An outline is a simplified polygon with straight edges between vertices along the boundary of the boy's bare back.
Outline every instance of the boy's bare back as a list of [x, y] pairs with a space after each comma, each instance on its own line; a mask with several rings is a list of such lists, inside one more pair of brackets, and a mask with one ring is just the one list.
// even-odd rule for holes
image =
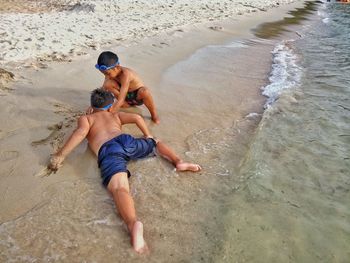
[[121, 130], [122, 126], [118, 113], [112, 113], [105, 111], [101, 111], [88, 115], [80, 117], [85, 118], [89, 125], [89, 132], [87, 136], [87, 139], [89, 143], [90, 147], [94, 152], [97, 156], [99, 148], [103, 145], [102, 144], [117, 136], [121, 134]]

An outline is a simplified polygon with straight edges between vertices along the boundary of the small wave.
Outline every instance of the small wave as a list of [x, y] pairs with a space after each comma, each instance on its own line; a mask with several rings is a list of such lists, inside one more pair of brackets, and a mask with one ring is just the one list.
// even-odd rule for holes
[[320, 10], [317, 12], [318, 16], [319, 16], [323, 18], [327, 17], [327, 13], [323, 11]]
[[299, 66], [297, 64], [298, 57], [288, 45], [288, 42], [283, 41], [283, 42], [277, 45], [272, 52], [273, 56], [273, 61], [272, 70], [269, 78], [270, 84], [262, 88], [263, 92], [261, 93], [268, 98], [264, 108], [266, 108], [279, 98], [282, 91], [300, 86], [300, 82], [302, 74], [302, 68]]
[[323, 23], [328, 23], [330, 21], [328, 9], [328, 4], [330, 3], [323, 2], [323, 4], [319, 6], [319, 10], [317, 12], [318, 16], [320, 17]]
[[224, 47], [231, 48], [245, 48], [249, 46], [244, 42], [242, 41], [234, 41], [230, 43], [224, 46]]
[[243, 118], [247, 119], [252, 119], [257, 118], [261, 116], [261, 114], [253, 112], [254, 113], [250, 113]]
[[327, 17], [327, 18], [322, 19], [322, 22], [326, 24], [328, 24], [330, 20], [331, 19]]

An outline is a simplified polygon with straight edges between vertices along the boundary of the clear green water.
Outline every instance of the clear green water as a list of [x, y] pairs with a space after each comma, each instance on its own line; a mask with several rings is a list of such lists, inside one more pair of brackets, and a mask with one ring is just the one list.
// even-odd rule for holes
[[318, 6], [317, 15], [305, 23], [296, 40], [283, 41], [274, 53], [274, 75], [271, 79], [273, 83], [263, 90], [273, 98], [267, 108], [245, 161], [240, 170], [240, 176], [244, 179], [244, 183], [232, 196], [231, 210], [225, 215], [228, 222], [225, 246], [217, 258], [217, 262], [349, 262], [350, 256], [350, 32], [350, 6], [336, 3], [325, 3]]

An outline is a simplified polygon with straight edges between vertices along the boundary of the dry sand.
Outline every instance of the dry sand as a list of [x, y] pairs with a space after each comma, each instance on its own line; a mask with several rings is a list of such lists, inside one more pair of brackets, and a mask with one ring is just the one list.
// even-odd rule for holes
[[153, 35], [182, 26], [211, 21], [216, 21], [255, 12], [262, 11], [288, 3], [295, 2], [291, 0], [247, 1], [224, 1], [210, 0], [206, 1], [194, 0], [171, 0], [155, 1], [143, 0], [133, 1], [129, 0], [109, 1], [94, 0], [84, 1], [75, 0], [45, 1], [33, 1], [29, 0], [13, 1], [1, 0], [0, 4], [2, 13], [0, 17], [0, 63], [15, 66], [19, 65], [11, 63], [21, 61], [23, 66], [42, 66], [42, 62], [54, 60], [59, 61], [68, 60], [77, 55], [87, 54], [91, 48], [97, 49], [101, 46], [128, 41], [134, 42]]
[[[103, 49], [115, 50], [120, 56], [123, 65], [134, 68], [151, 88], [161, 117], [161, 124], [155, 127], [148, 118], [148, 113], [143, 107], [130, 110], [145, 115], [153, 133], [171, 145], [178, 152], [190, 160], [200, 162], [204, 169], [202, 173], [194, 178], [185, 176], [177, 177], [168, 163], [153, 159], [131, 164], [130, 168], [136, 175], [131, 181], [139, 215], [145, 221], [146, 237], [158, 256], [152, 260], [173, 259], [173, 255], [182, 255], [181, 260], [199, 259], [201, 254], [208, 256], [209, 252], [198, 246], [210, 248], [211, 243], [206, 240], [204, 233], [211, 233], [214, 239], [221, 236], [213, 230], [215, 223], [203, 220], [211, 213], [201, 204], [191, 207], [187, 200], [204, 198], [215, 199], [215, 191], [221, 191], [215, 185], [212, 194], [208, 196], [206, 187], [215, 181], [215, 176], [232, 174], [243, 157], [259, 118], [244, 122], [246, 116], [251, 113], [261, 113], [264, 100], [258, 89], [265, 84], [270, 67], [270, 52], [274, 43], [243, 40], [252, 37], [249, 30], [262, 22], [273, 21], [282, 18], [286, 12], [300, 4], [285, 6], [265, 12], [255, 8], [256, 12], [233, 17], [229, 4], [234, 1], [208, 1], [204, 14], [208, 14], [211, 5], [227, 6], [226, 11], [213, 11], [212, 16], [197, 15], [188, 17], [182, 12], [175, 18], [164, 6], [164, 15], [156, 18], [150, 15], [156, 1], [147, 4], [143, 18], [137, 21], [133, 32], [126, 34], [128, 40]], [[76, 117], [88, 106], [89, 92], [100, 85], [103, 76], [93, 68], [100, 50], [88, 50], [88, 55], [69, 62], [51, 62], [44, 58], [53, 55], [45, 53], [42, 45], [36, 53], [45, 63], [43, 70], [33, 66], [33, 54], [27, 54], [29, 68], [18, 70], [18, 57], [24, 45], [17, 45], [18, 52], [2, 49], [3, 65], [10, 66], [18, 79], [10, 89], [2, 90], [0, 142], [1, 146], [0, 159], [1, 170], [0, 179], [0, 236], [9, 236], [12, 240], [1, 243], [1, 250], [11, 245], [20, 249], [7, 250], [4, 259], [18, 255], [22, 257], [30, 255], [32, 259], [54, 258], [54, 253], [43, 244], [37, 245], [33, 238], [44, 238], [58, 248], [55, 252], [59, 259], [64, 260], [63, 253], [81, 260], [94, 253], [93, 259], [99, 261], [103, 256], [103, 249], [115, 251], [105, 262], [117, 255], [126, 260], [131, 256], [126, 233], [121, 231], [121, 221], [113, 213], [113, 203], [101, 186], [95, 158], [84, 143], [75, 150], [58, 173], [49, 175], [45, 167], [50, 154], [56, 149], [73, 129]], [[214, 151], [204, 157], [200, 153], [205, 152], [206, 141], [212, 144], [219, 143], [214, 132], [228, 130], [228, 139], [237, 143], [231, 167], [215, 167], [215, 159], [219, 154]], [[240, 50], [226, 61], [223, 55], [218, 62], [212, 60], [205, 62], [206, 52], [215, 52], [215, 45], [229, 45], [233, 40]], [[219, 69], [229, 63], [231, 68], [222, 74], [230, 79], [220, 79], [220, 69], [215, 76], [207, 76], [202, 69], [213, 65]], [[113, 236], [119, 247], [98, 248], [94, 243], [104, 240], [109, 235]], [[76, 40], [79, 47], [87, 43], [81, 36], [74, 40], [60, 30], [61, 38], [70, 41]], [[102, 224], [116, 230], [112, 233], [100, 229], [86, 230], [87, 226], [97, 226]], [[165, 1], [178, 6], [189, 6], [190, 2], [182, 1]], [[202, 22], [221, 18], [220, 13], [225, 13], [231, 18], [222, 21]], [[126, 9], [128, 1], [121, 1], [120, 8], [126, 10], [125, 17], [131, 16]], [[106, 43], [103, 33], [93, 41]], [[127, 126], [126, 131], [139, 135], [138, 130]], [[193, 5], [203, 6], [202, 1], [190, 1]], [[156, 36], [145, 38], [143, 37], [167, 29]], [[198, 225], [187, 224], [189, 216]], [[129, 39], [136, 35], [140, 37], [135, 43]], [[144, 8], [146, 1], [134, 1]], [[193, 237], [201, 237], [197, 244], [193, 244]], [[217, 85], [223, 86], [221, 95], [216, 89]], [[86, 20], [77, 22], [76, 26], [83, 26]], [[22, 15], [15, 13], [13, 17], [23, 19]], [[35, 14], [44, 17], [55, 13]], [[95, 253], [86, 248], [90, 243]], [[6, 14], [5, 24], [11, 20]], [[204, 214], [191, 215], [194, 211]], [[121, 32], [117, 37], [124, 36], [125, 32]], [[62, 20], [65, 16], [61, 15], [57, 20]], [[151, 31], [153, 25], [159, 29]], [[272, 6], [267, 4], [259, 9]], [[165, 20], [171, 24], [167, 28]], [[238, 3], [233, 6], [238, 10]], [[202, 8], [196, 7], [199, 13]], [[143, 30], [141, 24], [148, 29]]]

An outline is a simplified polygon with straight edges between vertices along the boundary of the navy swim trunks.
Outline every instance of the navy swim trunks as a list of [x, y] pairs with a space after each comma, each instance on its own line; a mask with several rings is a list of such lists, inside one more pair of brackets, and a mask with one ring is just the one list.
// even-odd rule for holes
[[99, 150], [98, 155], [98, 165], [100, 169], [101, 173], [102, 181], [103, 185], [107, 186], [113, 175], [119, 172], [126, 172], [130, 177], [130, 173], [127, 169], [127, 162], [130, 160], [134, 160], [146, 157], [152, 155], [156, 146], [155, 140], [151, 138], [134, 138], [133, 136], [126, 134], [122, 134], [104, 143]]

